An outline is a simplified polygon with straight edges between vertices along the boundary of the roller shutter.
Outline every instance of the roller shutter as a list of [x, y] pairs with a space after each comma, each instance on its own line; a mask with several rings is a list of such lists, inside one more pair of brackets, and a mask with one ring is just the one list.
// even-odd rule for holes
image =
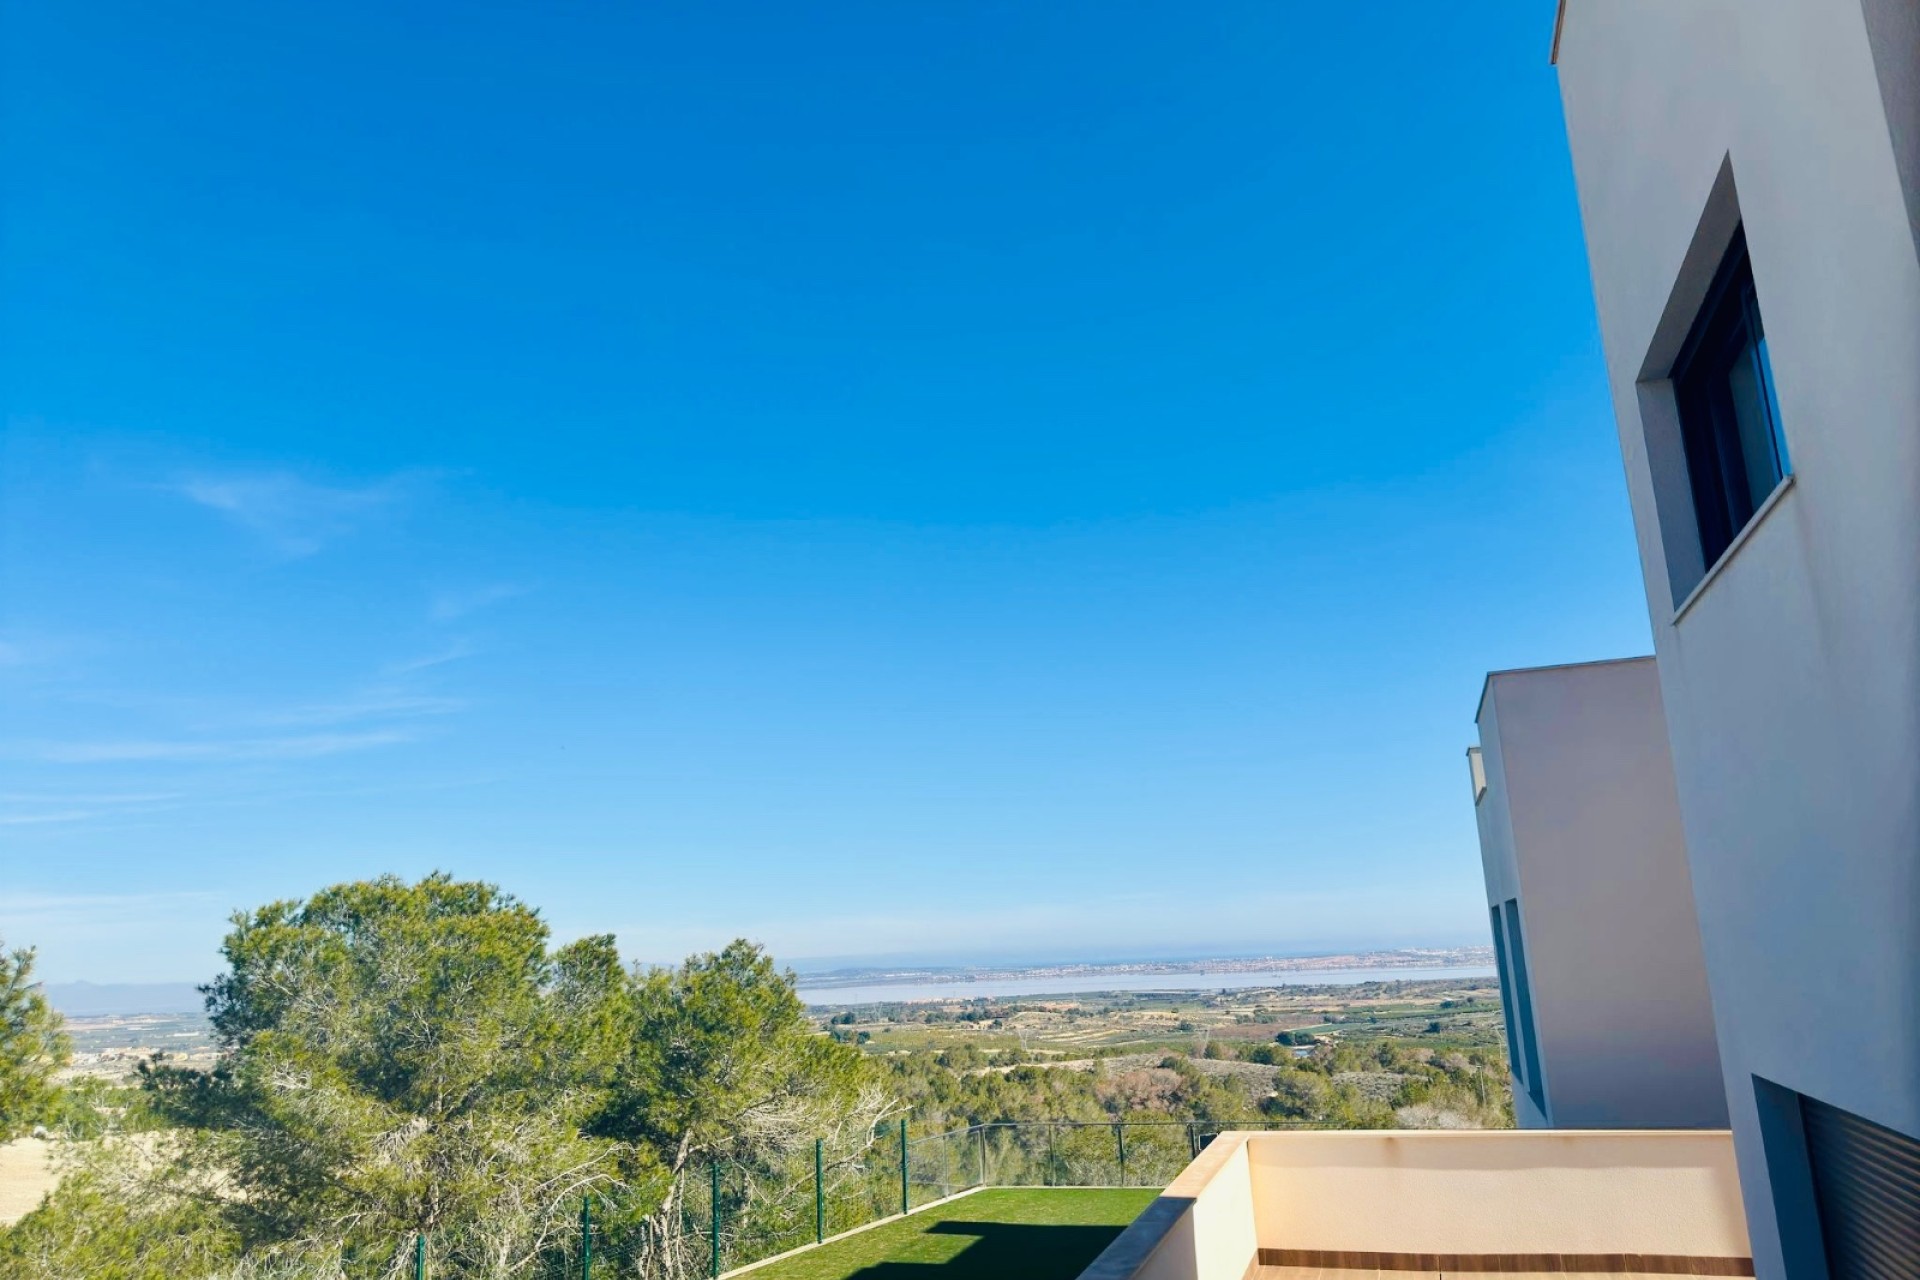
[[1831, 1280], [1920, 1280], [1920, 1141], [1875, 1124], [1843, 1110], [1803, 1097], [1800, 1104]]

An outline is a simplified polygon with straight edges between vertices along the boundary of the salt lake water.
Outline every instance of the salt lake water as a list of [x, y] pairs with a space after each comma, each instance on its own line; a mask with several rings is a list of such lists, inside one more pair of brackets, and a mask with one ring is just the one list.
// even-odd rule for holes
[[918, 981], [811, 988], [803, 975], [799, 982], [799, 995], [812, 1007], [891, 1002], [913, 1002], [953, 999], [1026, 997], [1116, 991], [1211, 991], [1278, 986], [1351, 985], [1372, 982], [1491, 978], [1495, 972], [1491, 966], [1446, 967], [1254, 972], [1187, 972], [1127, 974], [1078, 974], [1049, 977], [984, 977], [969, 981]]

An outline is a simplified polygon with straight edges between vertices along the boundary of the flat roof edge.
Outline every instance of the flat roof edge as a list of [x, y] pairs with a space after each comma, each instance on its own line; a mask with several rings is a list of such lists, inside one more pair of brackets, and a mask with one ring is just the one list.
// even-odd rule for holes
[[1476, 724], [1484, 713], [1488, 695], [1496, 678], [1614, 665], [1627, 665], [1658, 661], [1653, 653], [1620, 657], [1524, 667], [1506, 668], [1491, 670], [1484, 677], [1474, 717]]

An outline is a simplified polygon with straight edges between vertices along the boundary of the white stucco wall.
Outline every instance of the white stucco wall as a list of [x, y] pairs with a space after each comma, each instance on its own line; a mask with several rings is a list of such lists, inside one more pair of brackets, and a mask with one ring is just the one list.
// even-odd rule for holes
[[1244, 1280], [1261, 1250], [1500, 1256], [1517, 1261], [1517, 1255], [1661, 1255], [1707, 1259], [1743, 1259], [1750, 1255], [1729, 1137], [1725, 1131], [1558, 1131], [1549, 1133], [1350, 1130], [1220, 1134], [1082, 1274], [1080, 1280]]
[[[1887, 103], [1915, 103], [1914, 51], [1895, 48], [1916, 26], [1880, 0], [1567, 0], [1558, 56], [1560, 83], [1669, 721], [1677, 783], [1759, 1276], [1786, 1276], [1756, 1120], [1754, 1075], [1910, 1134], [1920, 1134], [1920, 262], [1911, 215], [1913, 120], [1888, 121]], [[1744, 224], [1794, 473], [1792, 485], [1677, 619], [1669, 552], [1685, 554], [1669, 482], [1664, 532], [1658, 428], [1672, 401], [1661, 379], [1726, 237], [1732, 196]]]
[[1082, 1273], [1081, 1280], [1243, 1280], [1257, 1252], [1257, 1223], [1247, 1152], [1248, 1133], [1221, 1133], [1165, 1190], [1159, 1198]]
[[1524, 1128], [1717, 1128], [1727, 1124], [1727, 1110], [1658, 679], [1652, 658], [1493, 673], [1488, 679], [1478, 719], [1489, 788], [1477, 805], [1488, 903], [1519, 899], [1546, 1106], [1543, 1114], [1516, 1088], [1516, 1116]]
[[1732, 1258], [1750, 1256], [1728, 1135], [1670, 1130], [1553, 1133], [1315, 1132], [1256, 1134], [1246, 1144], [1260, 1248], [1420, 1254], [1645, 1254]]

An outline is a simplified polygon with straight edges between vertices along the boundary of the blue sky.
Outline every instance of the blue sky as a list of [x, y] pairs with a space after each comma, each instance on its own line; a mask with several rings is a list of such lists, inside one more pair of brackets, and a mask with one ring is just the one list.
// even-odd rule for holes
[[0, 457], [0, 929], [58, 981], [204, 978], [229, 910], [384, 871], [489, 877], [542, 907], [561, 935], [614, 929], [628, 955], [660, 961], [746, 933], [786, 958], [1111, 956], [1482, 941], [1479, 870], [1462, 754], [1485, 669], [1644, 652], [1648, 636], [1547, 41], [1553, 6], [1261, 3], [1201, 7], [977, 4], [459, 6], [34, 6], [13, 13], [5, 55], [4, 440]]

